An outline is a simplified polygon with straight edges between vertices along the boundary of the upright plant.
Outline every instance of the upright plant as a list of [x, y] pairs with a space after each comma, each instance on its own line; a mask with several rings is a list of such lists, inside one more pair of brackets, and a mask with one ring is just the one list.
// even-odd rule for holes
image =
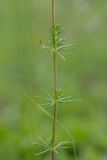
[[[74, 142], [67, 141], [63, 141], [56, 144], [56, 132], [57, 116], [58, 104], [61, 103], [66, 103], [71, 102], [75, 99], [71, 99], [71, 96], [69, 96], [65, 97], [64, 94], [63, 90], [58, 88], [57, 83], [57, 56], [60, 56], [64, 61], [65, 59], [65, 58], [62, 54], [63, 51], [66, 51], [73, 45], [65, 44], [64, 40], [61, 36], [61, 32], [62, 30], [60, 25], [58, 24], [56, 24], [55, 9], [55, 0], [52, 0], [52, 25], [50, 35], [50, 39], [46, 42], [44, 43], [42, 47], [48, 49], [50, 52], [52, 56], [53, 60], [53, 89], [54, 87], [53, 94], [55, 96], [51, 96], [46, 92], [45, 92], [47, 96], [41, 97], [42, 98], [47, 101], [49, 101], [45, 104], [40, 104], [43, 105], [48, 105], [52, 106], [52, 115], [48, 114], [52, 119], [52, 134], [51, 141], [46, 141], [41, 138], [39, 138], [40, 142], [39, 145], [44, 147], [45, 149], [41, 152], [36, 155], [41, 155], [45, 153], [50, 151], [51, 153], [51, 160], [57, 160], [58, 150], [62, 148], [66, 148], [65, 144], [66, 145]], [[43, 111], [45, 110], [43, 109], [42, 109]], [[45, 113], [47, 113], [46, 110]], [[38, 144], [37, 142], [36, 144]]]
[[60, 146], [66, 143], [62, 142], [64, 143], [59, 143], [58, 145], [54, 144], [56, 143], [56, 128], [57, 112], [57, 107], [58, 103], [63, 102], [67, 102], [71, 101], [70, 97], [64, 97], [64, 96], [61, 90], [57, 89], [57, 55], [58, 55], [63, 59], [65, 59], [60, 52], [67, 48], [71, 46], [72, 45], [64, 45], [64, 39], [60, 37], [61, 32], [61, 28], [60, 25], [56, 25], [55, 8], [55, 0], [52, 0], [52, 23], [51, 40], [47, 42], [49, 43], [47, 44], [50, 44], [52, 53], [53, 55], [53, 69], [54, 85], [54, 97], [53, 112], [53, 116], [52, 133], [52, 144], [51, 159], [54, 160], [56, 159], [56, 155], [57, 153], [55, 149], [56, 148], [58, 148], [55, 146]]

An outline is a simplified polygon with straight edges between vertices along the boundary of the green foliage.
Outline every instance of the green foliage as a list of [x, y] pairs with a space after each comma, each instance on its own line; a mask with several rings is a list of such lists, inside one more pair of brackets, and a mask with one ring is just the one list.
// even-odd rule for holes
[[47, 106], [51, 107], [55, 104], [53, 103], [68, 103], [80, 101], [82, 100], [79, 98], [73, 98], [70, 96], [66, 96], [64, 95], [64, 91], [61, 89], [57, 89], [57, 97], [55, 102], [54, 95], [52, 96], [47, 92], [43, 90], [43, 93], [46, 95], [42, 96], [37, 96], [35, 97], [37, 101], [38, 101], [41, 106]]
[[72, 46], [73, 45], [65, 44], [65, 39], [61, 37], [62, 29], [60, 25], [58, 23], [54, 28], [53, 26], [51, 33], [50, 31], [51, 37], [48, 41], [44, 43], [42, 47], [50, 50], [48, 51], [52, 53], [55, 49], [55, 51], [58, 56], [64, 60], [65, 60], [65, 58], [62, 54], [61, 52], [66, 51], [68, 51]]
[[[53, 93], [53, 99], [48, 93], [47, 96], [49, 97], [39, 97], [48, 101], [48, 103], [40, 104], [49, 106], [48, 105], [53, 107], [52, 122], [52, 136], [50, 146], [48, 144], [45, 140], [44, 142], [41, 138], [40, 140], [46, 145], [45, 150], [44, 150], [36, 155], [41, 155], [48, 152], [49, 151], [51, 151], [51, 160], [53, 160], [57, 159], [59, 154], [58, 149], [65, 148], [67, 147], [63, 147], [63, 145], [68, 143], [68, 141], [60, 142], [60, 143], [56, 145], [56, 132], [57, 116], [58, 104], [61, 103], [68, 103], [73, 101], [73, 99], [71, 99], [71, 96], [64, 96], [64, 92], [60, 89], [57, 89], [57, 63], [57, 59], [56, 55], [59, 55], [64, 61], [65, 59], [65, 58], [61, 53], [61, 51], [67, 51], [70, 46], [71, 48], [71, 45], [66, 44], [65, 46], [64, 40], [65, 39], [61, 38], [61, 34], [62, 30], [60, 25], [58, 23], [56, 26], [56, 21], [55, 12], [56, 8], [55, 4], [55, 0], [53, 0], [51, 1], [52, 5], [52, 29], [50, 33], [51, 33], [51, 37], [48, 41], [43, 44], [43, 48], [48, 48], [51, 53], [52, 53], [53, 59], [53, 84], [54, 88]], [[75, 151], [74, 156], [76, 153]], [[40, 144], [41, 146], [41, 143]]]
[[62, 141], [55, 145], [54, 148], [53, 147], [50, 139], [50, 142], [49, 140], [45, 140], [40, 137], [38, 138], [39, 140], [39, 142], [33, 144], [41, 146], [43, 149], [42, 151], [36, 154], [36, 156], [38, 156], [48, 153], [49, 155], [52, 151], [53, 149], [55, 151], [56, 155], [60, 154], [59, 153], [58, 154], [59, 150], [63, 149], [67, 149], [71, 147], [68, 145], [73, 143], [69, 141]]

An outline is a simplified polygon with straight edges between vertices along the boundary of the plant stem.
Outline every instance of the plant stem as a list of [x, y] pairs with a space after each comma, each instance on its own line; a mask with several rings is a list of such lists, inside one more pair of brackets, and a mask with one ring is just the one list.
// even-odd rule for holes
[[52, 0], [52, 27], [55, 26], [55, 0]]
[[[53, 113], [53, 117], [52, 132], [52, 149], [53, 147], [51, 155], [51, 160], [55, 160], [55, 150], [54, 149], [55, 145], [56, 131], [56, 126], [57, 112], [57, 101], [56, 103], [57, 99], [57, 87], [56, 72], [57, 71], [56, 64], [56, 47], [54, 43], [53, 46], [53, 69], [54, 83], [54, 102]], [[52, 0], [52, 29], [55, 29], [55, 0]]]
[[52, 149], [53, 147], [52, 154], [52, 160], [55, 160], [55, 153], [54, 149], [55, 145], [56, 131], [56, 126], [57, 112], [57, 106], [56, 102], [57, 98], [56, 89], [56, 54], [54, 51], [53, 56], [54, 70], [54, 102], [53, 115], [53, 119], [52, 132]]

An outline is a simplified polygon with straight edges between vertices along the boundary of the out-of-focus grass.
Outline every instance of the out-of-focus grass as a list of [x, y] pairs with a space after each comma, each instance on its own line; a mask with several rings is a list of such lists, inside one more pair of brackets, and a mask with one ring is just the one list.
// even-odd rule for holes
[[[41, 95], [41, 88], [52, 93], [52, 63], [51, 56], [46, 51], [41, 49], [40, 40], [44, 41], [48, 39], [49, 34], [48, 33], [51, 21], [50, 14], [50, 1], [39, 1], [35, 0], [27, 1], [1, 0], [0, 3], [0, 159], [5, 160], [17, 160], [42, 159], [46, 157], [35, 157], [36, 152], [40, 149], [32, 143], [36, 141], [36, 137], [40, 136], [45, 138], [51, 136], [51, 122], [50, 118], [40, 111], [37, 106], [30, 101], [28, 97], [33, 97], [34, 102], [36, 100], [35, 96]], [[69, 37], [69, 40], [75, 44], [77, 44], [70, 53], [72, 54], [65, 53], [66, 61], [64, 62], [58, 59], [59, 81], [59, 86], [65, 89], [66, 93], [83, 100], [80, 102], [74, 102], [68, 105], [63, 105], [59, 106], [59, 113], [58, 117], [63, 124], [71, 131], [77, 143], [79, 159], [86, 160], [107, 160], [107, 127], [106, 123], [107, 119], [106, 117], [107, 109], [107, 76], [106, 72], [107, 64], [107, 47], [106, 43], [107, 39], [107, 23], [106, 19], [107, 13], [106, 9], [107, 5], [106, 1], [95, 0], [94, 2], [90, 0], [81, 0], [63, 1], [59, 0], [57, 3], [57, 21], [62, 25], [64, 30], [63, 35]], [[62, 152], [62, 158], [69, 160], [73, 154], [72, 150], [66, 150]], [[69, 138], [65, 132], [58, 126], [58, 136], [63, 139], [67, 139]]]

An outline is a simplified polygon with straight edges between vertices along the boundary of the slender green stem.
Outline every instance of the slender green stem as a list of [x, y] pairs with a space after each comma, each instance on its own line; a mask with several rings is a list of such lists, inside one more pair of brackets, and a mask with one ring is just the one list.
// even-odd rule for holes
[[56, 26], [55, 25], [55, 0], [52, 0], [52, 27]]
[[54, 51], [53, 55], [54, 53], [53, 57], [54, 69], [54, 102], [53, 115], [53, 120], [52, 133], [52, 148], [53, 146], [52, 155], [52, 160], [55, 160], [55, 153], [54, 149], [55, 145], [56, 131], [56, 127], [57, 113], [57, 106], [56, 102], [57, 98], [56, 89], [56, 54]]
[[[57, 80], [56, 75], [56, 69], [57, 71], [56, 66], [56, 47], [54, 43], [53, 46], [53, 69], [54, 73], [53, 71], [54, 77], [54, 104], [53, 113], [53, 117], [52, 132], [52, 149], [53, 147], [51, 155], [51, 160], [55, 160], [56, 159], [55, 154], [55, 150], [54, 149], [55, 145], [56, 131], [56, 126], [57, 112], [57, 101], [56, 103], [57, 99], [57, 82], [56, 78]], [[55, 27], [55, 0], [52, 0], [52, 29], [56, 28]]]

